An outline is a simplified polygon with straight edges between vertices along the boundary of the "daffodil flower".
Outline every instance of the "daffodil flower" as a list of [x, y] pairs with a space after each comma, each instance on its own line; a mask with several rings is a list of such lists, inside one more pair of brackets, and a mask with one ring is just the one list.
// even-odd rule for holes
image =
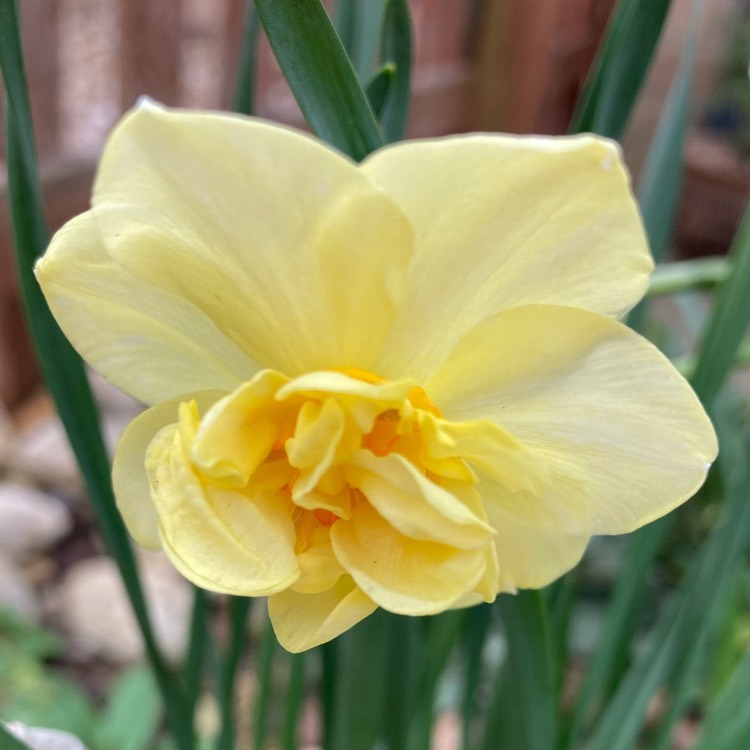
[[113, 131], [100, 162], [90, 210], [61, 228], [36, 271], [55, 317], [85, 360], [121, 389], [151, 406], [125, 430], [114, 459], [113, 478], [118, 505], [133, 538], [146, 548], [163, 548], [183, 575], [206, 589], [242, 596], [266, 596], [279, 642], [296, 652], [334, 638], [379, 607], [404, 615], [425, 615], [496, 598], [497, 593], [544, 586], [578, 563], [592, 534], [623, 534], [665, 514], [697, 491], [717, 450], [714, 430], [690, 387], [657, 349], [617, 320], [643, 295], [653, 263], [616, 145], [592, 136], [556, 138], [471, 135], [395, 144], [356, 164], [312, 137], [281, 126], [237, 116], [169, 110], [149, 104], [129, 113]]

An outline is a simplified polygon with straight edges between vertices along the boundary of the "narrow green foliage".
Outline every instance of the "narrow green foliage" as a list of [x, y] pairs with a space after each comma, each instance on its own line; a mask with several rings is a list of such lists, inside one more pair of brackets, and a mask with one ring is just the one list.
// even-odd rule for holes
[[395, 142], [404, 138], [409, 109], [412, 59], [412, 37], [410, 13], [407, 0], [387, 0], [383, 24], [382, 45], [381, 57], [384, 62], [392, 62], [395, 67], [395, 73], [390, 87], [381, 118], [383, 131], [386, 142]]
[[571, 121], [569, 132], [592, 132], [616, 139], [622, 137], [651, 63], [672, 0], [619, 0], [611, 18], [604, 38]]
[[409, 750], [430, 750], [436, 692], [440, 678], [459, 638], [466, 615], [466, 610], [452, 610], [431, 618], [425, 625], [427, 630], [420, 652], [413, 694], [409, 703], [411, 717], [406, 746]]
[[153, 744], [153, 739], [159, 725], [162, 713], [159, 698], [159, 694], [151, 673], [145, 667], [137, 667], [127, 671], [119, 677], [111, 690], [103, 716], [96, 732], [96, 747], [100, 750], [148, 750]]
[[724, 282], [729, 278], [732, 268], [731, 264], [725, 257], [706, 257], [689, 260], [673, 262], [657, 265], [651, 277], [646, 295], [648, 297], [672, 294], [683, 291], [703, 287], [712, 287]]
[[394, 79], [395, 71], [395, 65], [392, 63], [385, 63], [371, 79], [366, 88], [366, 95], [376, 117], [380, 117]]
[[[525, 590], [514, 596], [500, 596], [498, 602], [506, 635], [507, 649], [505, 675], [496, 694], [496, 700], [500, 699], [491, 710], [510, 724], [515, 724], [513, 750], [549, 750], [555, 746], [557, 715], [559, 668], [551, 637], [546, 606], [542, 592]], [[487, 733], [485, 747], [489, 748], [490, 732]]]
[[220, 663], [218, 679], [218, 701], [221, 713], [221, 730], [216, 746], [217, 750], [232, 750], [235, 746], [235, 723], [233, 699], [235, 694], [235, 681], [247, 636], [247, 619], [253, 600], [247, 597], [233, 597], [229, 597], [229, 638], [223, 658]]
[[412, 705], [416, 690], [420, 652], [423, 647], [422, 634], [423, 621], [419, 618], [394, 616], [388, 617], [388, 625], [392, 631], [389, 635], [391, 647], [387, 662], [382, 667], [386, 672], [385, 703], [383, 721], [383, 737], [386, 747], [390, 750], [405, 750], [409, 726], [413, 717]]
[[640, 619], [649, 584], [648, 575], [668, 528], [668, 523], [663, 520], [659, 520], [639, 530], [632, 535], [624, 558], [627, 562], [620, 574], [613, 595], [606, 612], [601, 634], [593, 651], [583, 684], [577, 698], [574, 711], [567, 733], [566, 747], [575, 747], [580, 734], [587, 722], [610, 696], [626, 667]]
[[343, 47], [324, 9], [319, 0], [255, 0], [257, 11], [279, 64], [311, 129], [321, 138], [358, 161], [384, 143], [372, 110]]
[[693, 0], [690, 31], [684, 42], [681, 64], [671, 85], [639, 182], [637, 194], [653, 256], [658, 263], [665, 258], [673, 231], [679, 195], [682, 183], [683, 155], [689, 122], [690, 95], [693, 87], [702, 16], [703, 0]]
[[272, 678], [274, 654], [277, 649], [277, 641], [270, 620], [267, 618], [261, 638], [258, 654], [257, 679], [258, 684], [254, 712], [253, 726], [254, 748], [264, 748], [267, 734], [269, 706], [271, 697]]
[[0, 65], [8, 94], [6, 109], [7, 163], [9, 195], [18, 274], [29, 325], [43, 372], [88, 487], [103, 537], [118, 565], [166, 705], [168, 719], [181, 750], [192, 748], [191, 718], [186, 711], [184, 697], [174, 676], [167, 668], [157, 647], [150, 624], [136, 565], [124, 525], [115, 505], [110, 481], [108, 460], [101, 436], [97, 412], [81, 361], [65, 339], [51, 315], [33, 273], [33, 264], [46, 248], [48, 233], [44, 216], [28, 96], [25, 79], [16, 5], [12, 0], [0, 0]]
[[248, 0], [245, 25], [242, 42], [233, 101], [233, 108], [236, 112], [247, 115], [253, 114], [255, 94], [255, 78], [257, 51], [260, 27], [260, 23], [252, 0]]
[[472, 739], [472, 724], [476, 709], [477, 690], [482, 674], [482, 658], [487, 637], [492, 621], [493, 608], [488, 605], [480, 605], [470, 609], [467, 614], [464, 627], [461, 634], [465, 661], [464, 674], [462, 708], [462, 749], [467, 750], [473, 746]]
[[704, 402], [709, 403], [714, 399], [730, 371], [743, 338], [750, 322], [750, 231], [750, 208], [749, 204], [732, 246], [729, 256], [733, 272], [719, 288], [715, 300], [715, 308], [701, 342], [698, 354], [698, 362], [692, 378], [693, 387]]
[[286, 703], [281, 746], [283, 750], [298, 750], [298, 734], [299, 722], [305, 695], [305, 653], [290, 654], [291, 667], [289, 681], [286, 693]]
[[203, 672], [209, 634], [208, 629], [208, 598], [206, 590], [195, 587], [187, 653], [184, 664], [184, 670], [183, 674], [186, 690], [189, 715], [194, 715], [196, 705], [201, 692]]
[[[726, 497], [724, 517], [692, 562], [682, 585], [667, 605], [662, 608], [647, 645], [637, 656], [585, 747], [585, 750], [631, 750], [639, 735], [647, 707], [656, 690], [673, 676], [688, 654], [701, 647], [706, 631], [710, 634], [716, 623], [716, 614], [726, 606], [737, 566], [750, 541], [750, 503], [746, 503], [750, 490], [750, 465], [743, 456], [740, 461], [732, 454], [720, 458]], [[716, 423], [722, 446], [730, 446], [734, 441], [733, 429], [728, 427], [735, 415], [718, 409]], [[744, 452], [750, 448], [745, 440]]]
[[700, 734], [692, 750], [735, 750], [739, 748], [750, 747], [750, 714], [747, 710], [747, 701], [750, 694], [750, 652], [737, 665], [731, 677], [711, 705], [702, 723]]
[[337, 639], [337, 656], [338, 666], [333, 701], [335, 707], [330, 743], [326, 745], [327, 750], [372, 750], [381, 730], [385, 703], [386, 672], [383, 668], [390, 652], [393, 629], [389, 625], [390, 614], [380, 609]]

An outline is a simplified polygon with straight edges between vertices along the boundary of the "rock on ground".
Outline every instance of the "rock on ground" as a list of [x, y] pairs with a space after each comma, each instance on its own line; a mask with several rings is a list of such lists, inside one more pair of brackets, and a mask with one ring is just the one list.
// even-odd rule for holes
[[72, 519], [69, 511], [62, 501], [33, 488], [13, 483], [0, 483], [0, 552], [20, 561], [31, 554], [48, 548], [61, 539], [69, 532], [72, 526]]
[[[115, 563], [109, 557], [97, 557], [79, 561], [69, 569], [62, 583], [58, 604], [62, 619], [74, 643], [82, 652], [107, 658], [117, 662], [127, 663], [137, 661], [143, 657], [143, 648], [140, 635]], [[173, 568], [161, 553], [142, 553], [140, 557], [141, 574], [156, 637], [167, 659], [176, 663], [184, 654], [187, 641], [192, 600], [192, 588]]]

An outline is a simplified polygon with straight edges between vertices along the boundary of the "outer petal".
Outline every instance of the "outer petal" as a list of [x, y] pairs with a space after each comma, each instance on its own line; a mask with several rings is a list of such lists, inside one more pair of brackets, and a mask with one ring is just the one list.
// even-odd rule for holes
[[538, 528], [505, 510], [505, 489], [488, 477], [483, 476], [479, 486], [489, 521], [497, 533], [494, 540], [497, 559], [500, 591], [511, 591], [517, 588], [542, 588], [575, 566], [584, 554], [589, 537], [569, 535], [558, 532], [551, 532]]
[[294, 552], [295, 533], [288, 508], [284, 507], [281, 498], [272, 496], [250, 496], [237, 492], [203, 485], [193, 471], [185, 454], [178, 425], [170, 425], [162, 430], [150, 444], [146, 460], [153, 500], [157, 510], [162, 545], [177, 569], [187, 578], [203, 588], [224, 593], [247, 596], [268, 595], [285, 589], [299, 577], [299, 569]]
[[383, 608], [398, 614], [419, 615], [432, 614], [445, 610], [475, 588], [485, 572], [486, 560], [482, 550], [459, 550], [445, 545], [410, 539], [397, 532], [368, 503], [363, 503], [353, 511], [351, 521], [337, 521], [331, 528], [331, 541], [338, 560], [364, 592]]
[[231, 390], [252, 375], [257, 366], [216, 325], [211, 318], [175, 290], [160, 289], [125, 270], [106, 253], [93, 211], [72, 220], [56, 234], [47, 252], [36, 268], [37, 276], [55, 318], [84, 359], [118, 387], [145, 403], [154, 404], [188, 393], [211, 389]]
[[108, 254], [139, 280], [181, 297], [205, 313], [257, 366], [279, 370], [290, 376], [316, 369], [352, 366], [369, 367], [387, 334], [403, 292], [405, 269], [411, 257], [413, 234], [410, 224], [383, 191], [377, 190], [353, 163], [311, 137], [286, 128], [239, 116], [171, 111], [150, 104], [127, 115], [113, 133], [103, 155], [94, 191], [95, 214]]
[[[505, 509], [541, 528], [580, 536], [627, 532], [661, 516], [690, 497], [697, 490], [718, 450], [715, 434], [703, 408], [685, 380], [656, 348], [619, 322], [578, 309], [538, 305], [512, 309], [477, 326], [459, 344], [426, 387], [449, 419], [490, 418], [533, 452], [546, 471], [549, 487], [541, 497], [507, 494]], [[489, 472], [492, 468], [486, 455], [482, 457], [482, 468]]]
[[207, 409], [222, 396], [222, 392], [206, 392], [197, 394], [192, 394], [160, 404], [147, 410], [130, 422], [120, 439], [115, 451], [112, 472], [113, 485], [118, 508], [130, 533], [138, 544], [148, 549], [161, 549], [156, 509], [151, 498], [151, 492], [145, 466], [146, 453], [149, 445], [155, 436], [163, 427], [177, 422], [179, 405], [185, 401], [195, 400], [200, 410]]
[[376, 604], [359, 589], [349, 576], [343, 576], [330, 590], [317, 594], [304, 594], [288, 590], [270, 597], [268, 601], [270, 617], [277, 637], [282, 646], [290, 652], [297, 653], [329, 641], [358, 623], [376, 609]]
[[533, 303], [571, 305], [610, 315], [622, 315], [644, 294], [652, 264], [642, 226], [616, 144], [591, 136], [554, 138], [477, 135], [396, 144], [372, 155], [363, 165], [364, 172], [396, 201], [416, 229], [416, 243], [408, 294], [377, 370], [385, 377], [408, 374], [422, 381], [461, 335], [477, 323], [502, 309]]

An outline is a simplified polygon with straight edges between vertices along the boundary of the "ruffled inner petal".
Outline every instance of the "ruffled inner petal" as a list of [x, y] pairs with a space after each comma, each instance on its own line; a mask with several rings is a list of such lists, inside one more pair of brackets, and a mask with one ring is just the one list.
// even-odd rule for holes
[[433, 614], [449, 608], [460, 598], [474, 589], [482, 578], [486, 568], [486, 560], [482, 550], [461, 550], [445, 545], [411, 539], [399, 533], [368, 503], [363, 503], [354, 510], [350, 522], [336, 522], [331, 528], [331, 540], [336, 557], [366, 595], [380, 606], [394, 613], [413, 615]]
[[300, 593], [293, 590], [284, 591], [269, 598], [269, 614], [279, 643], [287, 650], [294, 653], [303, 651], [328, 642], [355, 625], [374, 611], [378, 606], [358, 588], [350, 576], [344, 576], [331, 588], [323, 592], [312, 594]]

